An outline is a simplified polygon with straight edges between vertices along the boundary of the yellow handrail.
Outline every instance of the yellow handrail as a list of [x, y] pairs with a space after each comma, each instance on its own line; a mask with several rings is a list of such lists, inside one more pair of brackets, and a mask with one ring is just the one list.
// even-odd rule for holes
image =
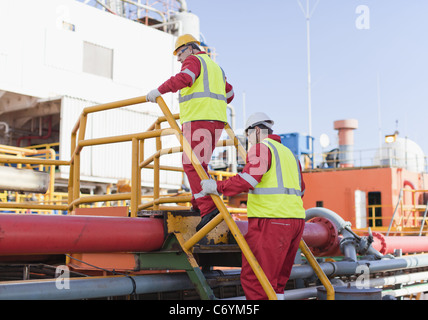
[[319, 265], [315, 258], [303, 239], [299, 242], [299, 247], [302, 252], [305, 256], [314, 271], [326, 289], [327, 293], [327, 300], [334, 300], [335, 298], [335, 293], [334, 288], [326, 275]]
[[[223, 220], [225, 221], [238, 244], [242, 252], [249, 263], [252, 269], [267, 295], [270, 300], [276, 300], [277, 296], [265, 274], [250, 249], [247, 243], [232, 217], [231, 216], [222, 200], [219, 196], [210, 194], [213, 200], [220, 212], [217, 216], [188, 240], [184, 244], [184, 249], [188, 251], [192, 247], [210, 231]], [[197, 157], [194, 155], [190, 145], [183, 135], [167, 105], [165, 103], [162, 97], [158, 97], [156, 100], [162, 111], [166, 117], [169, 124], [176, 132], [177, 137], [183, 147], [183, 150], [191, 161], [191, 162], [201, 179], [209, 179], [206, 172], [202, 167]], [[232, 136], [237, 139], [232, 132], [232, 130], [228, 130], [228, 134], [233, 134]]]
[[[390, 222], [390, 224], [387, 235], [388, 235], [390, 231], [401, 233], [407, 232], [412, 233], [411, 229], [417, 228], [421, 229], [425, 227], [426, 228], [425, 224], [426, 218], [425, 213], [427, 209], [427, 204], [424, 195], [427, 194], [428, 190], [420, 189], [412, 189], [402, 188], [396, 205], [396, 210], [392, 216]], [[411, 200], [411, 204], [406, 203], [409, 198], [404, 196], [405, 192], [410, 193]], [[414, 230], [413, 233], [416, 234], [420, 233], [419, 230]], [[398, 214], [398, 218], [395, 218], [396, 211], [401, 213]], [[419, 200], [417, 199], [417, 195], [421, 196]], [[405, 229], [410, 229], [410, 230], [405, 231]], [[394, 225], [394, 229], [390, 229], [393, 227]]]

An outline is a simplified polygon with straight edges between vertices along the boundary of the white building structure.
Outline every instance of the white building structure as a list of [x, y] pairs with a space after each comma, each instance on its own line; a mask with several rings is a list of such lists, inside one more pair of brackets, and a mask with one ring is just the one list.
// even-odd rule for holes
[[[0, 0], [0, 125], [0, 143], [21, 146], [59, 142], [59, 156], [61, 160], [69, 160], [71, 131], [84, 107], [145, 95], [180, 70], [180, 64], [172, 54], [176, 38], [179, 32], [195, 30], [194, 37], [199, 37], [199, 19], [178, 11], [171, 21], [158, 21], [169, 28], [157, 29], [112, 13], [75, 0]], [[106, 146], [96, 146], [82, 149], [81, 185], [116, 183], [120, 179], [129, 179], [131, 175], [131, 143], [117, 143]], [[89, 115], [85, 139], [144, 132], [161, 114], [159, 107], [151, 102]], [[182, 174], [175, 172], [161, 172], [161, 188], [178, 188], [182, 182]], [[177, 94], [167, 94], [163, 97], [173, 113], [178, 112]], [[152, 187], [153, 183], [153, 172], [146, 168], [142, 176], [142, 186]], [[161, 159], [161, 164], [173, 163], [179, 167], [182, 155], [174, 154]], [[68, 179], [68, 167], [62, 166], [57, 174], [58, 181]], [[164, 147], [178, 145], [176, 137], [164, 138]], [[145, 148], [146, 156], [153, 154], [154, 142]], [[171, 32], [171, 26], [175, 26], [175, 32]]]

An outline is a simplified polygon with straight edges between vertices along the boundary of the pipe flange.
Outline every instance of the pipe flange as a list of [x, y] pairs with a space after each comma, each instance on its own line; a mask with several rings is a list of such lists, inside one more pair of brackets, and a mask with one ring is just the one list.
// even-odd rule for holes
[[306, 222], [311, 223], [316, 223], [325, 227], [328, 233], [327, 238], [326, 245], [319, 247], [311, 247], [312, 252], [317, 256], [329, 256], [334, 254], [339, 246], [339, 234], [336, 225], [330, 220], [326, 218], [322, 217], [315, 217]]
[[387, 245], [385, 237], [381, 233], [377, 232], [372, 232], [372, 237], [373, 235], [374, 242], [376, 242], [380, 244], [380, 249], [379, 247], [378, 252], [382, 254], [383, 255], [385, 255], [387, 251]]

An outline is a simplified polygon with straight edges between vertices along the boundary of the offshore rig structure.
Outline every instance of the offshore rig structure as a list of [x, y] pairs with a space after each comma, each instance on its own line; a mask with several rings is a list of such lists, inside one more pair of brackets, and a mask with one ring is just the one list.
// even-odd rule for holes
[[[146, 96], [135, 98], [84, 108], [71, 134], [72, 155], [69, 161], [50, 159], [50, 152], [41, 153], [37, 151], [28, 156], [1, 156], [0, 161], [6, 165], [21, 165], [27, 169], [2, 166], [10, 172], [11, 180], [27, 181], [25, 191], [40, 193], [49, 189], [49, 173], [38, 170], [44, 167], [69, 166], [68, 203], [58, 204], [51, 193], [46, 192], [44, 202], [1, 202], [2, 209], [55, 210], [67, 213], [58, 215], [44, 214], [21, 214], [3, 213], [0, 217], [2, 236], [0, 249], [3, 273], [19, 274], [23, 279], [19, 281], [1, 281], [0, 286], [0, 298], [5, 299], [80, 299], [129, 296], [152, 299], [175, 294], [175, 298], [192, 298], [208, 299], [240, 297], [239, 270], [242, 253], [246, 257], [270, 299], [369, 299], [394, 298], [426, 291], [428, 255], [419, 253], [427, 251], [426, 227], [422, 227], [419, 236], [385, 236], [369, 229], [366, 235], [358, 234], [347, 221], [329, 209], [316, 207], [306, 210], [307, 221], [288, 287], [283, 295], [277, 296], [245, 241], [247, 222], [244, 215], [245, 209], [227, 206], [228, 201], [216, 195], [211, 195], [221, 213], [197, 233], [194, 229], [200, 218], [189, 211], [190, 194], [161, 195], [159, 187], [160, 172], [164, 170], [181, 171], [181, 167], [160, 165], [160, 156], [186, 151], [202, 180], [208, 178], [177, 124], [178, 114], [172, 114], [162, 97], [156, 99], [163, 114], [145, 132], [86, 140], [85, 134], [88, 117], [117, 108], [146, 102]], [[80, 167], [82, 151], [87, 147], [131, 141], [132, 174], [128, 191], [102, 195], [85, 195], [80, 192]], [[155, 182], [151, 200], [141, 195], [141, 172], [143, 168], [152, 168]], [[218, 146], [233, 146], [244, 160], [246, 152], [229, 126], [225, 126], [229, 139], [219, 141]], [[67, 274], [70, 283], [67, 290], [59, 290], [58, 268]], [[156, 141], [156, 152], [146, 158], [144, 146], [150, 138]], [[162, 137], [175, 136], [179, 142], [178, 146], [162, 147]], [[233, 172], [209, 172], [217, 179], [222, 179]], [[129, 206], [113, 205], [126, 200]], [[37, 281], [29, 281], [35, 278], [44, 278]]]

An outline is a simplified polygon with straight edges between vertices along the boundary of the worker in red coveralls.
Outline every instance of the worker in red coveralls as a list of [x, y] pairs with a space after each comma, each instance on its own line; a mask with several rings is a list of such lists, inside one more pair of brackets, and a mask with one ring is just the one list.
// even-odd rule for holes
[[[222, 194], [226, 196], [232, 196], [244, 192], [249, 192], [247, 204], [248, 228], [245, 238], [250, 248], [277, 294], [282, 294], [289, 278], [305, 225], [305, 213], [302, 200], [305, 186], [301, 172], [301, 166], [299, 161], [288, 148], [281, 144], [280, 136], [273, 134], [272, 128], [273, 122], [266, 114], [259, 112], [250, 116], [246, 124], [246, 133], [251, 147], [247, 155], [246, 164], [241, 173], [223, 181], [216, 181], [212, 179], [202, 180], [203, 193], [212, 194]], [[248, 300], [259, 300], [268, 298], [246, 259], [242, 254], [241, 284]]]
[[[199, 48], [200, 43], [191, 34], [186, 34], [177, 38], [173, 54], [177, 56], [178, 61], [182, 63], [181, 71], [166, 81], [156, 89], [150, 91], [146, 96], [148, 101], [155, 102], [157, 97], [168, 92], [175, 92], [179, 90], [180, 120], [182, 127], [183, 134], [204, 169], [208, 174], [208, 165], [215, 147], [227, 122], [227, 106], [234, 98], [233, 88], [227, 81], [224, 73], [220, 66], [213, 61], [208, 55]], [[192, 194], [192, 201], [193, 209], [200, 212], [201, 220], [196, 228], [197, 232], [220, 212], [212, 200], [211, 196], [199, 193], [202, 191], [199, 176], [185, 153], [183, 153], [183, 168], [188, 178]]]

